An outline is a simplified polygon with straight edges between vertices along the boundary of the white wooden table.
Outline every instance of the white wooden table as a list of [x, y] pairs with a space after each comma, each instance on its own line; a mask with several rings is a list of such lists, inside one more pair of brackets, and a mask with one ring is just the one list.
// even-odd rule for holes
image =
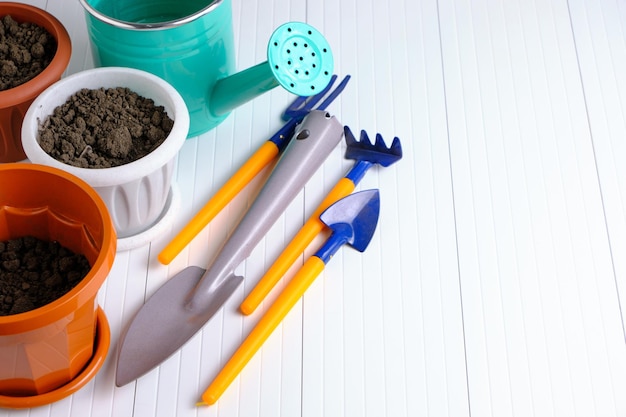
[[[119, 334], [148, 295], [186, 265], [207, 266], [263, 178], [248, 187], [168, 268], [157, 263], [156, 254], [258, 146], [281, 125], [279, 116], [293, 97], [277, 89], [237, 109], [215, 130], [187, 141], [180, 154], [175, 180], [183, 202], [168, 232], [142, 247], [119, 253], [99, 298], [112, 328], [112, 344], [107, 361], [97, 377], [73, 396], [48, 406], [22, 411], [0, 410], [0, 416], [307, 416], [456, 416], [599, 416], [626, 416], [626, 352], [624, 320], [626, 297], [626, 3], [621, 0], [324, 0], [278, 0], [271, 2], [233, 0], [238, 70], [264, 61], [266, 42], [274, 28], [290, 20], [304, 21], [318, 28], [332, 44], [338, 76], [353, 75], [349, 86], [329, 110], [354, 131], [380, 132], [387, 141], [400, 137], [405, 157], [391, 168], [370, 170], [358, 189], [380, 188], [382, 203], [380, 225], [366, 254], [346, 249], [337, 254], [301, 301], [214, 407], [196, 408], [198, 397], [260, 317], [239, 315], [235, 309], [332, 185], [352, 166], [343, 156], [345, 145], [338, 147], [241, 268], [246, 280], [217, 316], [173, 357], [134, 383], [116, 389], [114, 380]], [[68, 74], [92, 67], [83, 11], [77, 0], [31, 0], [58, 17], [69, 29], [74, 48]]]

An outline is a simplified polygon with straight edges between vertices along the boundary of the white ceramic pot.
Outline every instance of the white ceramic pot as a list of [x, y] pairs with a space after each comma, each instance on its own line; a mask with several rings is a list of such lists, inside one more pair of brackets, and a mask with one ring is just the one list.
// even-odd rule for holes
[[[103, 199], [109, 210], [120, 241], [127, 240], [130, 244], [118, 244], [118, 248], [125, 249], [142, 244], [152, 237], [149, 232], [161, 223], [174, 204], [172, 201], [175, 191], [171, 184], [178, 153], [185, 141], [189, 128], [189, 114], [182, 97], [169, 83], [158, 77], [147, 72], [134, 69], [117, 67], [106, 67], [82, 71], [58, 81], [43, 92], [33, 103], [25, 115], [22, 131], [22, 145], [29, 160], [34, 163], [56, 167], [71, 173], [82, 179], [94, 188]], [[105, 88], [126, 87], [143, 97], [152, 99], [156, 105], [163, 106], [169, 117], [175, 121], [169, 135], [159, 147], [140, 159], [124, 165], [108, 168], [80, 168], [66, 164], [50, 156], [39, 146], [38, 133], [40, 126], [57, 107], [64, 104], [68, 98], [83, 88], [96, 89]], [[146, 239], [136, 239], [141, 235]]]

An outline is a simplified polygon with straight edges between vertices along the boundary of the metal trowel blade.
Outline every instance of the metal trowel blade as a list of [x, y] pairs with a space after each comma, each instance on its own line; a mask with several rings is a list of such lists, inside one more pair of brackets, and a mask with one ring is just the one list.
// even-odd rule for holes
[[122, 337], [117, 364], [116, 377], [116, 386], [122, 386], [138, 378], [156, 367], [172, 355], [194, 336], [221, 307], [243, 281], [243, 277], [231, 275], [216, 289], [209, 304], [193, 310], [186, 308], [187, 301], [191, 293], [205, 273], [205, 269], [199, 267], [189, 266], [171, 278], [153, 294], [137, 313]]

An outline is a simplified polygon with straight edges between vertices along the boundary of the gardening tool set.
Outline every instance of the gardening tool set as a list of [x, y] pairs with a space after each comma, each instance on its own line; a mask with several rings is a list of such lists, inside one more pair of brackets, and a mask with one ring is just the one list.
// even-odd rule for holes
[[220, 308], [242, 282], [243, 278], [234, 274], [236, 267], [244, 261], [312, 175], [341, 140], [343, 128], [337, 119], [322, 111], [314, 110], [305, 118], [259, 194], [239, 224], [225, 243], [209, 268], [188, 267], [177, 274], [152, 295], [136, 315], [122, 341], [118, 362], [117, 384], [122, 385], [140, 376], [160, 363], [177, 350], [203, 326]]
[[379, 190], [353, 191], [369, 169], [375, 165], [386, 167], [401, 159], [403, 150], [396, 136], [388, 148], [379, 133], [372, 143], [364, 130], [357, 141], [348, 126], [342, 128], [338, 121], [324, 110], [343, 90], [350, 77], [345, 78], [318, 107], [314, 107], [330, 89], [337, 77], [333, 76], [328, 86], [313, 98], [298, 97], [283, 114], [287, 123], [266, 142], [235, 174], [182, 230], [158, 256], [162, 263], [167, 264], [267, 165], [280, 154], [280, 159], [255, 200], [208, 268], [189, 266], [174, 276], [153, 294], [137, 313], [122, 337], [116, 372], [116, 385], [122, 386], [139, 377], [160, 364], [181, 347], [215, 315], [245, 278], [235, 275], [235, 269], [243, 262], [338, 143], [345, 135], [346, 147], [345, 158], [355, 160], [354, 166], [334, 187], [241, 305], [243, 314], [252, 313], [296, 259], [324, 229], [329, 229], [330, 235], [320, 248], [306, 260], [202, 395], [197, 406], [207, 406], [215, 403], [303, 295], [338, 250], [346, 244], [361, 252], [365, 251], [375, 233], [380, 209]]
[[329, 237], [301, 266], [207, 389], [198, 405], [214, 404], [318, 276], [335, 253], [346, 244], [363, 253], [374, 235], [379, 217], [380, 198], [378, 189], [353, 192], [368, 170], [376, 165], [388, 167], [402, 158], [402, 148], [397, 136], [388, 147], [379, 133], [372, 142], [364, 130], [357, 140], [352, 131], [326, 110], [345, 88], [351, 77], [346, 75], [335, 88], [337, 76], [333, 74], [333, 57], [327, 40], [311, 26], [297, 22], [286, 23], [274, 31], [267, 45], [267, 61], [234, 74], [231, 0], [190, 0], [181, 16], [180, 2], [133, 0], [111, 2], [107, 0], [79, 0], [84, 8], [96, 66], [122, 67], [131, 71], [151, 72], [172, 85], [184, 104], [189, 136], [194, 136], [215, 127], [237, 106], [279, 85], [297, 96], [282, 114], [284, 125], [262, 145], [166, 245], [156, 258], [163, 264], [169, 264], [230, 201], [266, 167], [275, 162], [270, 174], [252, 203], [208, 266], [188, 266], [177, 273], [151, 295], [127, 325], [120, 339], [116, 373], [116, 386], [125, 385], [155, 368], [178, 350], [220, 310], [244, 280], [236, 271], [345, 136], [345, 158], [355, 161], [353, 167], [337, 183], [241, 304], [240, 311], [247, 316], [258, 307], [278, 281], [322, 232]]
[[334, 253], [345, 243], [363, 252], [374, 233], [378, 219], [379, 195], [376, 189], [350, 195], [368, 170], [375, 165], [388, 166], [402, 158], [402, 148], [397, 137], [388, 148], [380, 134], [372, 144], [365, 131], [361, 132], [360, 140], [356, 140], [350, 129], [341, 125], [336, 118], [323, 111], [343, 89], [349, 78], [345, 78], [316, 109], [312, 109], [330, 89], [331, 84], [321, 93], [309, 99], [300, 96], [287, 109], [283, 117], [289, 119], [284, 127], [269, 139], [192, 219], [158, 256], [160, 262], [169, 263], [220, 210], [265, 166], [277, 155], [281, 156], [259, 194], [208, 268], [189, 266], [171, 278], [148, 299], [135, 316], [122, 338], [117, 367], [116, 384], [122, 386], [156, 367], [174, 353], [211, 319], [245, 279], [235, 274], [235, 269], [244, 261], [345, 134], [346, 158], [355, 160], [354, 166], [335, 186], [277, 261], [240, 308], [248, 315], [258, 305], [277, 281], [317, 235], [325, 229], [332, 230], [331, 237], [295, 276], [204, 395], [200, 404], [213, 404], [301, 296]]

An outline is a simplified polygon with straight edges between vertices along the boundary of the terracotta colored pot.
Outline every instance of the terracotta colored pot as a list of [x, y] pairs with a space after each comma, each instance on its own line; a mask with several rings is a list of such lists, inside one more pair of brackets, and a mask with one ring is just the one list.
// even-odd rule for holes
[[9, 90], [0, 91], [0, 163], [21, 161], [27, 157], [22, 149], [21, 134], [21, 128], [24, 115], [35, 98], [50, 85], [59, 80], [69, 64], [71, 53], [71, 43], [69, 35], [63, 25], [54, 16], [43, 10], [33, 6], [25, 4], [5, 2], [0, 2], [0, 16], [11, 15], [14, 20], [21, 23], [25, 22], [32, 23], [44, 28], [57, 40], [57, 51], [51, 63], [37, 76], [25, 83]]
[[105, 204], [93, 188], [75, 176], [58, 169], [34, 164], [12, 163], [0, 166], [0, 241], [19, 237], [30, 236], [49, 241], [56, 241], [76, 253], [85, 255], [92, 268], [79, 284], [60, 298], [42, 307], [23, 313], [0, 317], [0, 406], [17, 408], [30, 407], [57, 400], [72, 393], [91, 378], [102, 364], [107, 353], [110, 337], [108, 325], [102, 311], [98, 312], [97, 293], [111, 269], [116, 251], [116, 235]]

